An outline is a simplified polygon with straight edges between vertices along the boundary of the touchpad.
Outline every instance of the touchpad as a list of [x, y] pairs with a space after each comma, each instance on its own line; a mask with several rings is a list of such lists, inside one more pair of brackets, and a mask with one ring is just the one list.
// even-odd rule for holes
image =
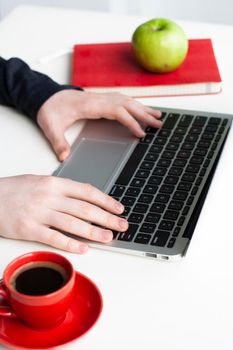
[[100, 189], [103, 190], [106, 184], [119, 166], [129, 147], [129, 143], [118, 142], [103, 140], [83, 139], [72, 152], [72, 154], [64, 164], [61, 170], [57, 175], [61, 177], [69, 178], [81, 182], [90, 183]]

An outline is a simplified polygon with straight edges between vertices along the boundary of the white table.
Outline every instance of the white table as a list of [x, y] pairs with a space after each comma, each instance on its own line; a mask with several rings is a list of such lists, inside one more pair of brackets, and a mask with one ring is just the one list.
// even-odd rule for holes
[[[233, 195], [233, 133], [230, 132], [221, 160], [199, 220], [186, 258], [176, 263], [170, 263], [90, 249], [87, 255], [81, 256], [65, 253], [79, 271], [93, 279], [102, 291], [104, 302], [103, 313], [98, 323], [87, 336], [64, 348], [84, 350], [135, 349], [191, 350], [204, 349], [229, 350], [233, 348], [232, 326], [233, 322], [233, 256], [232, 252], [233, 246], [232, 201]], [[59, 63], [54, 67], [48, 61], [38, 66], [39, 59], [56, 52], [71, 47], [75, 43], [115, 41], [129, 41], [136, 26], [143, 22], [145, 18], [109, 14], [50, 8], [22, 6], [13, 11], [0, 25], [0, 54], [5, 58], [16, 56], [23, 58], [36, 68], [49, 73], [60, 82], [66, 82], [69, 74], [63, 69], [58, 69]], [[0, 176], [28, 173], [49, 174], [59, 165], [49, 146], [37, 128], [26, 119], [14, 111], [0, 106], [0, 133], [1, 161]], [[220, 95], [206, 96], [143, 99], [142, 102], [159, 106], [185, 108], [233, 113], [233, 100], [232, 89], [233, 75], [231, 42], [233, 35], [233, 26], [214, 25], [203, 23], [180, 22], [189, 38], [212, 38], [223, 81], [223, 91]], [[0, 238], [0, 275], [8, 262], [20, 254], [39, 249], [53, 250], [43, 244], [15, 241]], [[68, 137], [72, 142], [80, 127], [76, 125], [68, 131]]]

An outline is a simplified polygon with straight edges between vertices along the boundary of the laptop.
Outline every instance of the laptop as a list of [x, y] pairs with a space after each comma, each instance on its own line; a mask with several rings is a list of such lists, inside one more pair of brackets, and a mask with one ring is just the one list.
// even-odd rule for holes
[[125, 207], [123, 215], [129, 221], [129, 229], [125, 232], [114, 232], [114, 239], [109, 243], [89, 242], [90, 246], [107, 250], [165, 260], [175, 260], [184, 257], [191, 242], [195, 227], [226, 140], [231, 125], [232, 115], [153, 107], [162, 111], [163, 126], [160, 130], [150, 127], [146, 127], [146, 136], [142, 139], [137, 139], [122, 125], [114, 121], [104, 120], [88, 120], [72, 147], [71, 155], [66, 159], [53, 174], [59, 177], [68, 178], [82, 182], [90, 183], [123, 203]]

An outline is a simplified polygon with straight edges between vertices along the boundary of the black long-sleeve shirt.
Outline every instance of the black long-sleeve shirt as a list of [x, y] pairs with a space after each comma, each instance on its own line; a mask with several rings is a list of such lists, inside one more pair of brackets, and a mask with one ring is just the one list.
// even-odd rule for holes
[[28, 116], [33, 120], [36, 121], [37, 113], [42, 104], [51, 96], [57, 92], [66, 89], [75, 89], [82, 90], [81, 88], [68, 85], [60, 85], [44, 74], [31, 70], [29, 66], [25, 62], [18, 58], [13, 58], [6, 60], [0, 57], [0, 104], [14, 107]]

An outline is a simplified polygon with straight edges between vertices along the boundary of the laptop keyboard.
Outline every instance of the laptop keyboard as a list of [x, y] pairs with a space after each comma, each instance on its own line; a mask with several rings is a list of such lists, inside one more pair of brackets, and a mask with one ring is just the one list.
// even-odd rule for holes
[[126, 217], [130, 225], [126, 232], [114, 232], [114, 239], [121, 241], [168, 248], [173, 248], [180, 235], [185, 236], [185, 228], [200, 198], [206, 181], [214, 165], [215, 160], [226, 137], [226, 131], [229, 127], [229, 119], [208, 116], [162, 112], [164, 123], [162, 129], [147, 127], [145, 137], [138, 143], [112, 188], [109, 194], [125, 205], [125, 210], [122, 216]]

